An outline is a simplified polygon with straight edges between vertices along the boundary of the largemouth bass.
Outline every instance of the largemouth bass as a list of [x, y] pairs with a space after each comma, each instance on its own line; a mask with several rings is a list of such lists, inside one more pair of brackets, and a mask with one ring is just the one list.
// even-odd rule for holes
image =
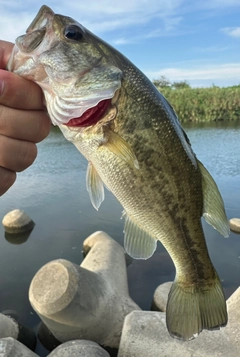
[[97, 210], [104, 199], [104, 185], [112, 192], [124, 208], [125, 223], [124, 230], [124, 245], [128, 254], [135, 258], [148, 259], [154, 252], [159, 239], [169, 253], [176, 267], [176, 277], [169, 294], [166, 315], [167, 327], [171, 336], [185, 340], [193, 339], [204, 329], [212, 330], [226, 325], [227, 317], [225, 298], [218, 275], [210, 260], [201, 223], [201, 215], [226, 238], [230, 233], [222, 199], [215, 182], [203, 165], [197, 159], [172, 107], [140, 70], [119, 52], [93, 34], [72, 18], [56, 14], [47, 6], [43, 6], [23, 36], [18, 37], [8, 64], [7, 69], [37, 83], [43, 89], [47, 108], [53, 124], [58, 125], [66, 138], [73, 143], [89, 162], [87, 172], [87, 188], [93, 205]]

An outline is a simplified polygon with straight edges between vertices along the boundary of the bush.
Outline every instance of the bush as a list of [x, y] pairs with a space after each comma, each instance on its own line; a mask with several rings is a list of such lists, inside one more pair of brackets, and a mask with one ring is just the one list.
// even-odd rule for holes
[[171, 104], [175, 110], [181, 122], [200, 122], [224, 120], [236, 120], [240, 119], [240, 85], [226, 88], [222, 88], [214, 86], [209, 88], [191, 88], [185, 81], [181, 84], [186, 83], [186, 86], [176, 86], [176, 83], [170, 87], [157, 87]]

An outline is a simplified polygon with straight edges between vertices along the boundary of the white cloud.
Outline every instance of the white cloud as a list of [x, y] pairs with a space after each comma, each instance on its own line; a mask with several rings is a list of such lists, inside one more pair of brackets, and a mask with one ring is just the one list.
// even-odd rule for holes
[[227, 0], [229, 1], [223, 0], [214, 0], [208, 1], [210, 0], [205, 0], [201, 2], [204, 3], [206, 7], [212, 8], [216, 8], [217, 9], [223, 7], [223, 8], [227, 8], [232, 7], [239, 6], [239, 0]]
[[[209, 10], [224, 11], [233, 7], [240, 6], [240, 0], [204, 0], [200, 1], [184, 0], [125, 0], [114, 2], [111, 0], [90, 0], [89, 2], [70, 0], [49, 0], [47, 5], [52, 8], [54, 12], [70, 16], [77, 20], [96, 34], [101, 36], [102, 33], [107, 33], [109, 42], [119, 45], [139, 42], [144, 39], [157, 37], [170, 36], [178, 36], [184, 33], [194, 31], [194, 26], [184, 22], [187, 18], [186, 14], [193, 13], [199, 10], [206, 10], [206, 14], [215, 13]], [[233, 63], [208, 67], [201, 62], [201, 66], [196, 67], [196, 63], [185, 67], [184, 64], [177, 66], [167, 67], [160, 71], [146, 73], [151, 79], [165, 75], [172, 81], [186, 80], [199, 82], [206, 81], [231, 80], [240, 81], [240, 63]], [[33, 2], [29, 0], [20, 1], [16, 0], [0, 0], [0, 38], [5, 40], [14, 41], [17, 36], [23, 34], [35, 16], [42, 4], [42, 0], [37, 0]], [[240, 27], [225, 27], [222, 31], [231, 36], [240, 37]], [[225, 50], [227, 48], [223, 45], [210, 46], [204, 49], [199, 49], [195, 48], [195, 51], [216, 52]]]
[[[100, 34], [119, 30], [119, 39], [115, 43], [120, 43], [122, 38], [122, 43], [131, 42], [126, 34], [121, 32], [126, 29], [135, 42], [134, 32], [131, 34], [130, 29], [136, 29], [139, 25], [143, 31], [138, 36], [145, 36], [146, 29], [143, 27], [148, 25], [152, 20], [155, 22], [150, 31], [148, 30], [149, 37], [158, 37], [176, 34], [182, 31], [179, 27], [180, 23], [183, 23], [183, 17], [185, 13], [193, 12], [199, 9], [215, 8], [216, 9], [239, 5], [239, 0], [211, 0], [203, 0], [200, 2], [194, 2], [187, 0], [125, 0], [114, 2], [111, 0], [92, 0], [88, 2], [71, 0], [49, 0], [47, 5], [52, 8], [54, 12], [70, 16], [77, 20], [96, 34]], [[17, 35], [24, 33], [26, 28], [32, 20], [43, 3], [39, 0], [33, 2], [29, 0], [22, 1], [12, 0], [0, 0], [0, 38], [13, 41]]]
[[14, 42], [15, 38], [20, 35], [24, 34], [27, 28], [33, 20], [42, 4], [40, 1], [30, 2], [30, 0], [21, 1], [13, 0], [8, 0], [7, 2], [4, 0], [0, 0], [0, 38], [3, 40]]
[[68, 8], [77, 10], [79, 14], [82, 18], [87, 17], [87, 19], [96, 18], [100, 18], [103, 16], [114, 16], [116, 15], [122, 17], [131, 15], [135, 19], [140, 16], [139, 20], [142, 21], [141, 18], [152, 16], [157, 14], [161, 17], [165, 17], [167, 15], [171, 15], [181, 4], [185, 0], [171, 0], [173, 1], [165, 0], [123, 0], [118, 2], [114, 2], [111, 0], [91, 0], [91, 6], [84, 2], [76, 1], [68, 1]]
[[19, 36], [25, 33], [25, 32], [27, 28], [30, 24], [34, 17], [30, 15], [25, 13], [21, 15], [21, 21], [19, 21], [19, 15], [17, 14], [13, 14], [9, 15], [9, 14], [2, 11], [0, 17], [0, 37], [2, 40], [14, 42], [15, 38]]
[[229, 9], [233, 7], [239, 7], [239, 0], [203, 0], [199, 1], [185, 0], [184, 3], [184, 11], [188, 11], [187, 12], [195, 10], [196, 11], [200, 9], [211, 10], [217, 10], [217, 11], [225, 9]]
[[122, 37], [117, 39], [116, 39], [112, 41], [112, 44], [117, 45], [124, 45], [128, 44], [132, 43], [131, 44], [135, 42], [135, 39], [133, 38], [126, 38]]
[[204, 83], [204, 82], [208, 81], [210, 85], [214, 82], [218, 81], [222, 83], [226, 81], [238, 84], [240, 83], [240, 63], [231, 63], [227, 64], [211, 66], [204, 66], [196, 68], [188, 68], [190, 69], [182, 68], [166, 68], [155, 72], [151, 71], [145, 71], [146, 75], [151, 79], [160, 78], [160, 76], [164, 76], [168, 78], [171, 82], [178, 81], [186, 80], [191, 83], [192, 82]]
[[[127, 36], [118, 38], [111, 41], [112, 44], [117, 45], [123, 45], [128, 44], [139, 43], [143, 41], [143, 40], [162, 37], [167, 37], [183, 35], [183, 31], [176, 30], [177, 26], [173, 27], [165, 24], [161, 27], [159, 27], [156, 29], [144, 32], [144, 31], [138, 35], [132, 36]], [[181, 20], [179, 17], [177, 22], [176, 20], [175, 23], [178, 22], [178, 24]]]
[[215, 53], [228, 51], [233, 50], [233, 46], [228, 46], [212, 45], [214, 46], [204, 47], [194, 47], [193, 50], [199, 53]]
[[222, 31], [228, 35], [232, 36], [233, 37], [240, 37], [240, 27], [225, 27], [227, 28], [223, 28]]
[[184, 0], [137, 0], [123, 0], [118, 2], [114, 2], [111, 0], [91, 0], [91, 8], [89, 9], [85, 2], [72, 1], [68, 2], [70, 15], [71, 16], [78, 14], [78, 19], [85, 26], [94, 32], [99, 33], [118, 29], [121, 30], [130, 26], [147, 24], [153, 19], [158, 19], [158, 27], [163, 23], [167, 29], [167, 27], [173, 27], [176, 13], [179, 7]]
[[[179, 17], [176, 17], [176, 13], [179, 7], [184, 0], [152, 0], [123, 0], [120, 2], [115, 2], [108, 0], [91, 0], [91, 4], [83, 1], [63, 1], [51, 0], [48, 4], [54, 12], [72, 17], [97, 34], [117, 30], [121, 30], [135, 26], [148, 24], [153, 19], [157, 19], [157, 23], [156, 28], [163, 27], [166, 31], [170, 31], [178, 25]], [[31, 2], [28, 0], [19, 2], [15, 0], [11, 1], [0, 0], [0, 6], [1, 10], [0, 17], [0, 38], [13, 41], [17, 35], [24, 33], [26, 29], [35, 16], [42, 4], [40, 1]]]

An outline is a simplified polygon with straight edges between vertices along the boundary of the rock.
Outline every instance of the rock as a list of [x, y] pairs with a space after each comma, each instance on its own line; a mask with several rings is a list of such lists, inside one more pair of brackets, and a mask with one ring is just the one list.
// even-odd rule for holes
[[24, 211], [17, 209], [15, 209], [4, 216], [2, 223], [6, 232], [9, 233], [13, 234], [22, 233], [33, 229], [34, 225], [34, 223], [31, 219]]
[[33, 331], [28, 328], [23, 326], [19, 324], [12, 318], [1, 313], [0, 314], [0, 338], [11, 337], [19, 341], [32, 350], [34, 350], [36, 343], [36, 337]]
[[8, 316], [3, 315], [5, 314], [0, 314], [0, 338], [11, 337], [17, 340], [19, 332], [19, 328], [17, 322], [13, 319]]
[[166, 310], [167, 303], [168, 299], [168, 295], [172, 285], [172, 282], [166, 282], [158, 286], [154, 293], [152, 305], [152, 310], [156, 311], [160, 311], [165, 312]]
[[38, 326], [38, 330], [37, 332], [38, 338], [41, 343], [44, 347], [46, 349], [50, 351], [52, 351], [62, 343], [56, 339], [51, 332], [43, 322], [41, 321], [39, 325]]
[[238, 233], [240, 233], [240, 218], [233, 218], [229, 220], [230, 228], [233, 232]]
[[96, 343], [91, 341], [81, 340], [77, 340], [75, 341], [71, 341], [64, 343], [58, 347], [52, 352], [47, 356], [49, 357], [110, 357], [108, 353]]
[[13, 338], [11, 337], [7, 337], [9, 338], [4, 338], [0, 339], [0, 357], [39, 357], [39, 356], [30, 350], [21, 343]]
[[7, 316], [13, 319], [17, 322], [19, 318], [19, 315], [16, 310], [8, 309], [4, 310], [2, 310], [1, 313], [2, 314]]
[[217, 331], [203, 331], [196, 339], [189, 341], [182, 341], [172, 338], [167, 331], [165, 320], [165, 312], [160, 312], [132, 311], [125, 319], [118, 355], [118, 357], [170, 357], [174, 356], [183, 357], [235, 357], [239, 356], [239, 348], [225, 336], [225, 328]]
[[227, 301], [228, 315], [228, 323], [224, 330], [225, 333], [232, 342], [233, 344], [237, 346], [237, 347], [240, 352], [240, 299], [240, 286], [229, 298]]
[[29, 295], [30, 302], [32, 306], [47, 327], [58, 341], [63, 342], [76, 339], [84, 339], [94, 341], [101, 345], [114, 348], [118, 348], [124, 319], [129, 312], [140, 309], [129, 296], [126, 270], [125, 255], [122, 247], [105, 233], [101, 232], [96, 232], [84, 241], [84, 249], [89, 251], [86, 257], [80, 266], [63, 259], [59, 259], [51, 262], [42, 267], [37, 273], [33, 279], [30, 286]]
[[35, 349], [37, 340], [34, 331], [27, 327], [20, 325], [19, 326], [19, 332], [17, 340], [23, 344], [31, 350], [34, 351]]

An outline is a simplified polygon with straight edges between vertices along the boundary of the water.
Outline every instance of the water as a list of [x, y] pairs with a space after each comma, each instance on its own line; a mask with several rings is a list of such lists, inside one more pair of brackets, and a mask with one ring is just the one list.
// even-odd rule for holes
[[[240, 122], [216, 122], [218, 123], [202, 124], [197, 126], [189, 125], [185, 127], [192, 144], [194, 150], [198, 157], [204, 164], [211, 173], [215, 180], [221, 192], [225, 205], [227, 215], [229, 219], [236, 217], [240, 218], [240, 139]], [[229, 297], [234, 290], [240, 285], [239, 268], [240, 270], [240, 235], [231, 232], [229, 239], [225, 239], [203, 220], [203, 224], [209, 250], [211, 258], [219, 274], [222, 281], [226, 296]]]
[[[114, 197], [107, 190], [105, 199], [98, 213], [92, 206], [85, 187], [85, 181], [87, 162], [71, 143], [67, 142], [62, 136], [58, 129], [54, 128], [47, 139], [38, 145], [39, 153], [35, 163], [26, 171], [18, 175], [17, 183], [0, 199], [0, 218], [12, 209], [19, 208], [25, 210], [36, 224], [33, 230], [29, 236], [13, 238], [5, 234], [2, 226], [0, 226], [0, 262], [1, 266], [0, 285], [0, 311], [10, 309], [17, 311], [21, 323], [36, 329], [39, 321], [28, 301], [28, 291], [31, 280], [37, 271], [46, 263], [54, 259], [61, 258], [68, 259], [80, 265], [82, 258], [82, 243], [85, 238], [96, 230], [103, 230], [123, 245], [123, 220], [121, 220], [122, 209]], [[240, 217], [240, 122], [218, 123], [192, 125], [184, 126], [193, 148], [198, 157], [211, 173], [218, 185], [223, 197], [226, 207], [228, 218]], [[146, 261], [134, 261], [128, 268], [128, 273], [131, 297], [144, 309], [150, 309], [152, 296], [155, 289], [159, 284], [174, 279], [174, 266], [164, 248], [159, 243], [157, 251], [152, 258]], [[240, 284], [240, 236], [231, 232], [230, 239], [225, 239], [217, 232], [203, 221], [204, 228], [211, 258], [220, 276], [227, 298]], [[37, 353], [45, 357], [46, 352], [38, 346]]]

